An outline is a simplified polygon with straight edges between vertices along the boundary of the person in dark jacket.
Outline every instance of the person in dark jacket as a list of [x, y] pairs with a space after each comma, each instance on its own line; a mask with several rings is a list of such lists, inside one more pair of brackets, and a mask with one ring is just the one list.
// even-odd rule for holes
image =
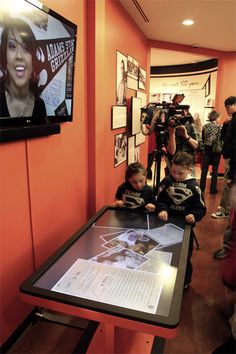
[[[225, 101], [225, 107], [228, 114], [232, 116], [230, 123], [230, 129], [227, 129], [226, 137], [225, 138], [223, 147], [222, 152], [224, 159], [229, 159], [229, 169], [227, 178], [227, 182], [230, 188], [231, 189], [235, 189], [236, 177], [236, 96], [229, 96]], [[225, 231], [223, 239], [223, 243], [222, 247], [213, 253], [213, 258], [220, 260], [228, 257], [233, 247], [232, 230], [233, 226], [230, 221]], [[233, 195], [232, 190], [230, 194]]]

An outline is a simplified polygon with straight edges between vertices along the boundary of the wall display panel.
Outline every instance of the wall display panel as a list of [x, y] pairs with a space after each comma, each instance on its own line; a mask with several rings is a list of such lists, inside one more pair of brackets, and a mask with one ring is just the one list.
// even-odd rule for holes
[[[53, 125], [60, 122], [72, 121], [73, 115], [74, 68], [77, 30], [77, 26], [62, 16], [40, 4], [36, 6], [24, 0], [19, 0], [16, 8], [11, 0], [0, 11], [0, 26], [1, 58], [0, 77], [1, 93], [0, 116], [1, 141], [18, 139], [51, 134]], [[10, 38], [8, 33], [13, 34]]]
[[138, 79], [138, 88], [144, 90], [146, 89], [146, 71], [140, 67], [139, 66]]
[[114, 165], [115, 167], [124, 162], [127, 160], [127, 135], [126, 133], [122, 133], [120, 134], [116, 134], [114, 138]]
[[145, 92], [137, 91], [136, 97], [141, 99], [141, 107], [145, 107], [147, 104], [147, 94]]
[[127, 56], [118, 51], [116, 53], [117, 71], [117, 75], [116, 94], [116, 104], [119, 105], [124, 105], [126, 104], [127, 84]]
[[137, 146], [145, 142], [145, 135], [141, 134], [143, 133], [139, 133], [135, 135], [135, 146]]
[[128, 164], [135, 162], [135, 136], [132, 136], [128, 138]]
[[127, 69], [127, 87], [131, 89], [137, 90], [138, 88], [138, 83], [139, 67], [139, 62], [129, 55], [128, 54]]
[[122, 106], [116, 105], [118, 106], [112, 106], [112, 120], [111, 125], [112, 129], [116, 129], [124, 127], [126, 127], [127, 123], [127, 106]]
[[131, 97], [131, 113], [132, 135], [134, 135], [140, 133], [140, 126], [141, 108], [141, 99], [136, 97]]

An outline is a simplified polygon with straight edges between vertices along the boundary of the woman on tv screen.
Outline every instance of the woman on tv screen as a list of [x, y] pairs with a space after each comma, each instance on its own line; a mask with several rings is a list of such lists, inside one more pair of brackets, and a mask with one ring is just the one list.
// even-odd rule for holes
[[1, 66], [2, 74], [0, 86], [0, 117], [30, 117], [35, 123], [46, 122], [46, 108], [43, 99], [39, 97], [38, 86], [38, 72], [36, 56], [36, 40], [30, 26], [21, 19], [14, 19], [14, 22], [10, 17], [2, 31], [0, 53], [1, 61]]

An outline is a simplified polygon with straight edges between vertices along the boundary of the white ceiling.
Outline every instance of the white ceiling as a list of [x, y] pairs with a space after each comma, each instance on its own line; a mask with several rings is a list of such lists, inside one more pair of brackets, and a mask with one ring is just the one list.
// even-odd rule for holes
[[[148, 39], [192, 46], [200, 48], [206, 48], [221, 51], [236, 51], [236, 0], [140, 0], [119, 0], [122, 5]], [[175, 65], [192, 63], [211, 59], [212, 57], [197, 54], [151, 48], [151, 66]], [[195, 21], [194, 26], [185, 26], [181, 24], [184, 19], [191, 19]]]

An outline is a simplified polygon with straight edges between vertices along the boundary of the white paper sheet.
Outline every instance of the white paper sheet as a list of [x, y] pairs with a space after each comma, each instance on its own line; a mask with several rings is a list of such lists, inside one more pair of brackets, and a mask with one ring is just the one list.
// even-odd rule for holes
[[78, 259], [52, 289], [54, 291], [97, 301], [113, 305], [121, 306], [127, 308], [152, 314], [156, 313], [156, 311], [160, 296], [163, 284], [163, 280], [160, 274], [149, 273], [140, 271], [134, 271], [129, 269], [119, 268], [94, 262], [95, 263], [82, 259]]

